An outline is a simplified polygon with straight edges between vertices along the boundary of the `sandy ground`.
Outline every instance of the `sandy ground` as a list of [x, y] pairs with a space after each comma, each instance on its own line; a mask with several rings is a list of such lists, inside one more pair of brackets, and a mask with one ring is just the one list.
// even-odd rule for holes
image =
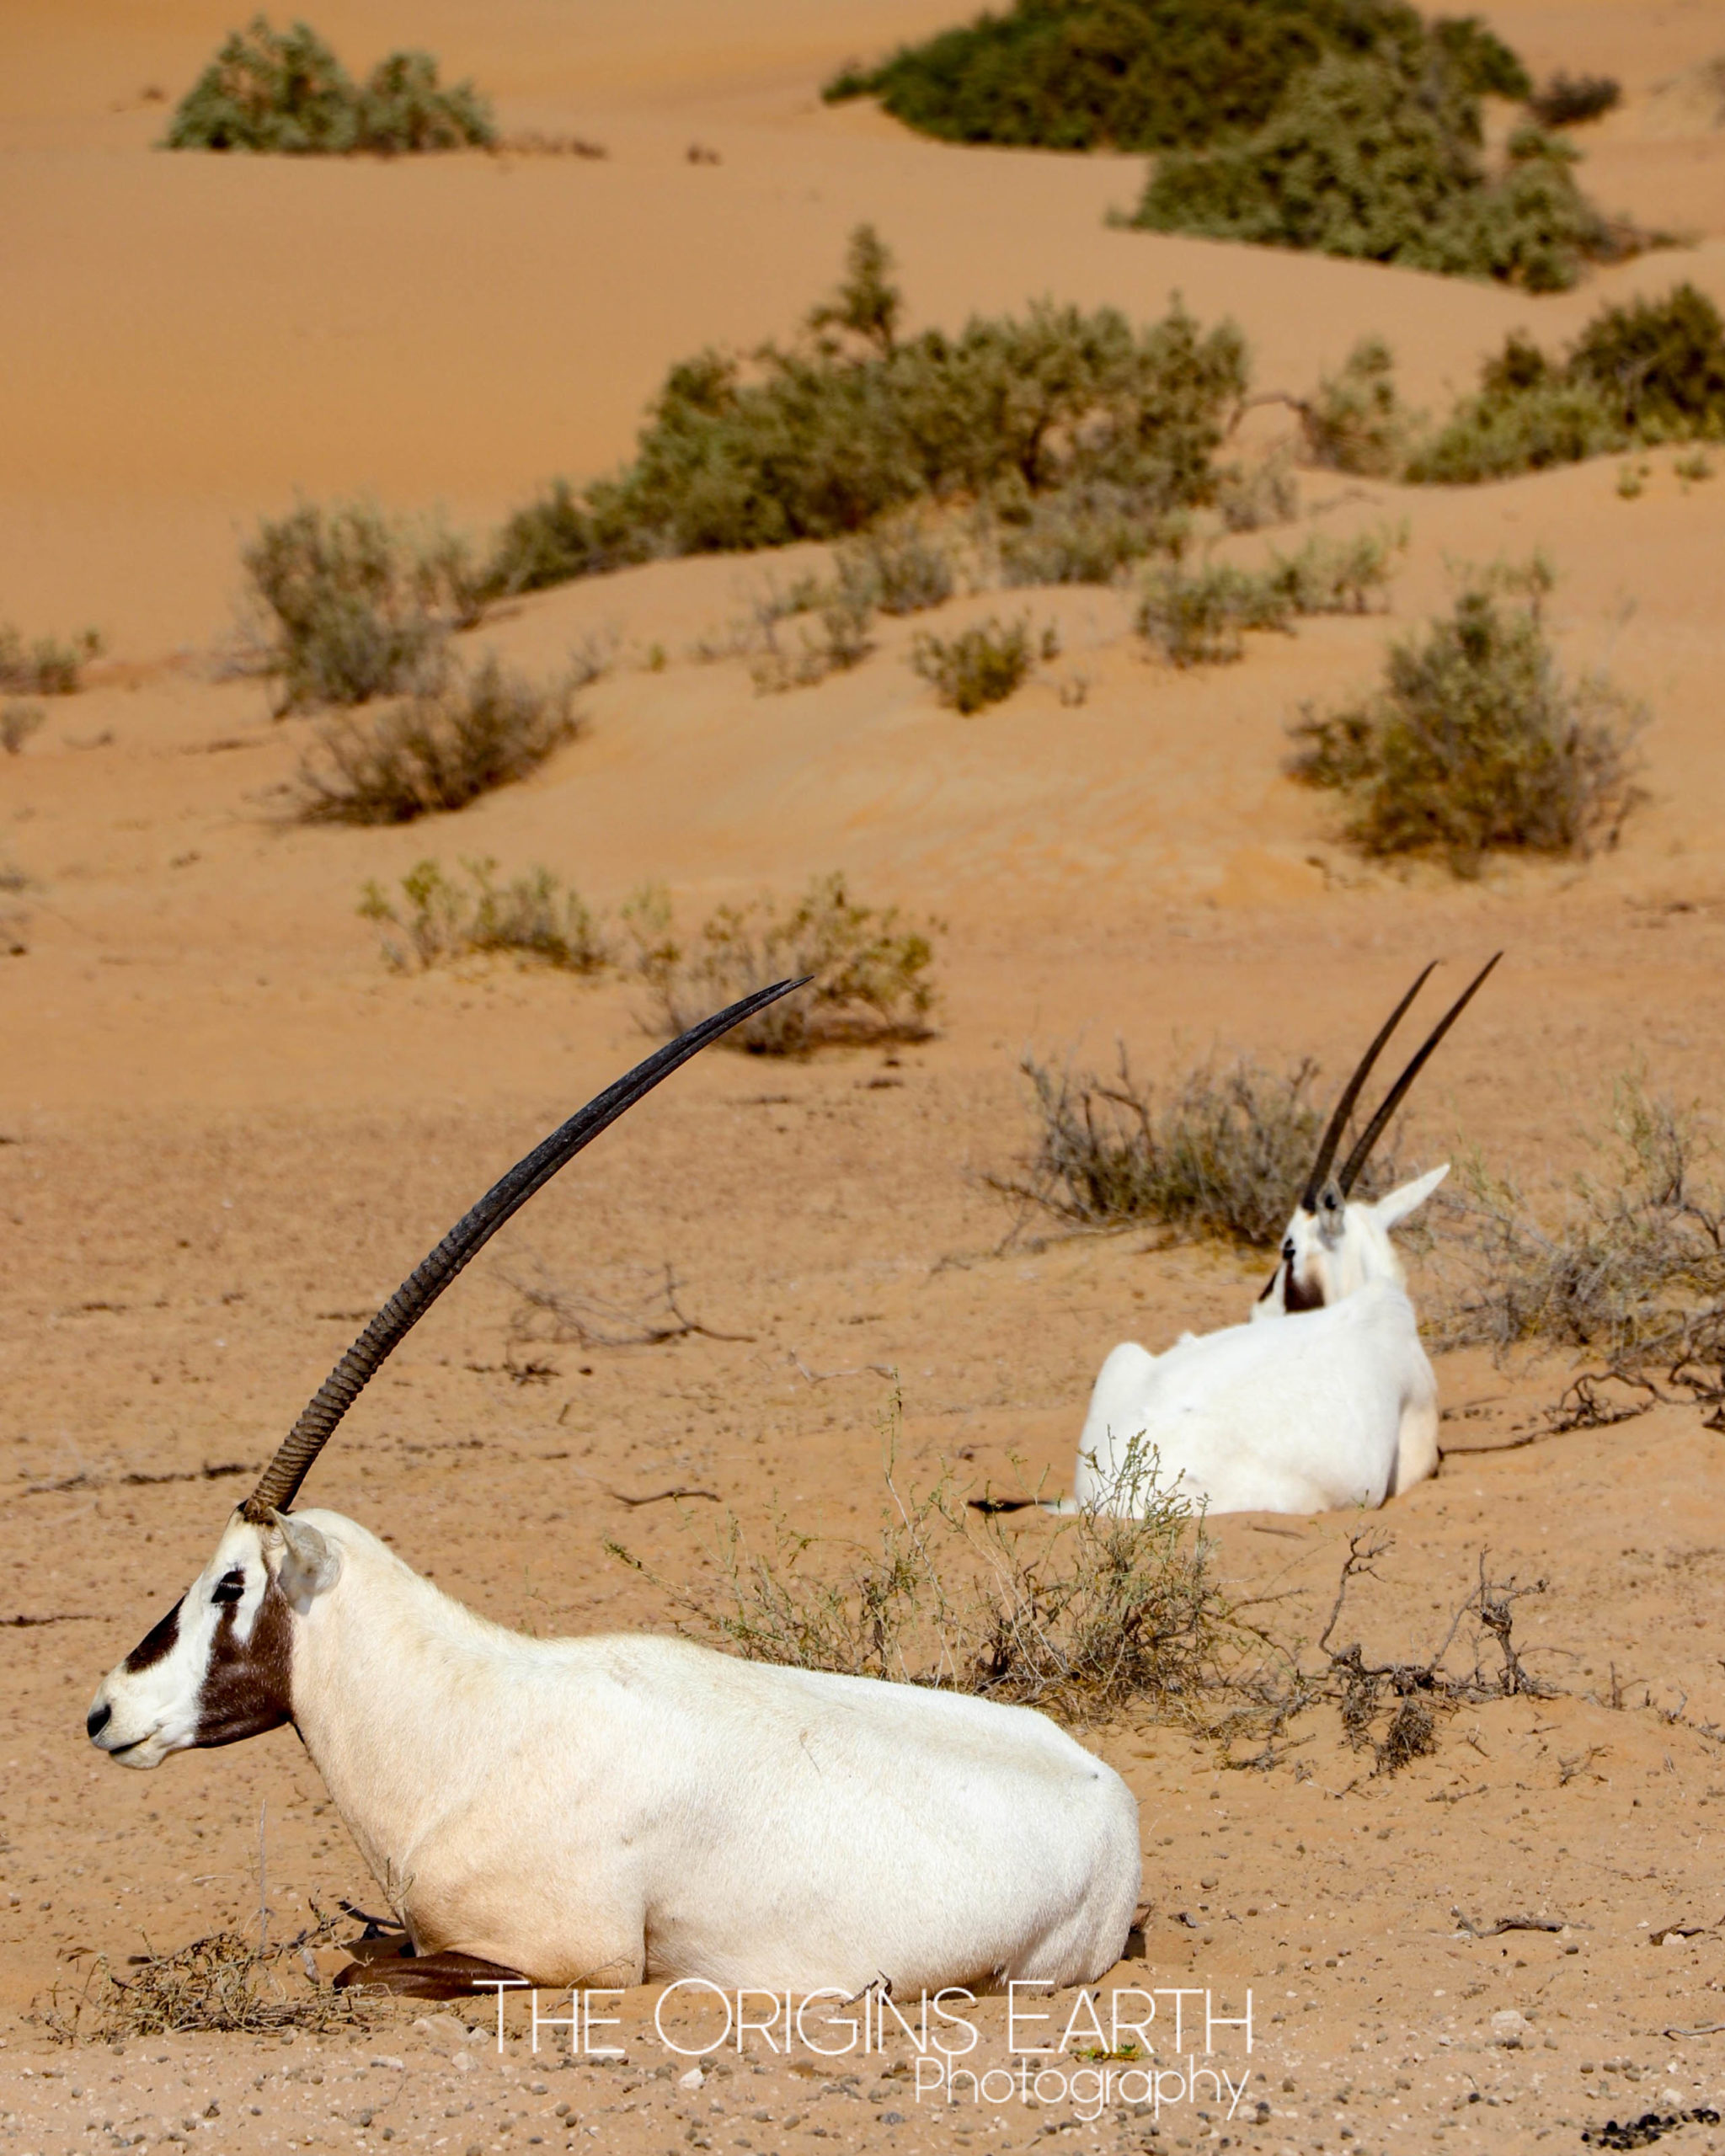
[[[881, 1488], [881, 1429], [895, 1383], [903, 1470], [917, 1481], [1068, 1474], [1082, 1403], [1101, 1354], [1128, 1334], [1156, 1343], [1243, 1310], [1254, 1268], [1141, 1237], [1063, 1241], [1022, 1232], [986, 1181], [1022, 1157], [1023, 1049], [1104, 1059], [1121, 1037], [1148, 1074], [1217, 1046], [1334, 1068], [1430, 956], [1510, 954], [1423, 1091], [1410, 1154], [1474, 1148], [1537, 1185], [1573, 1172], [1614, 1075], [1630, 1065], [1717, 1112], [1725, 953], [1725, 483], [1685, 483], [1667, 453], [1634, 500], [1611, 462], [1450, 497], [1306, 478], [1308, 516], [1331, 530], [1407, 520], [1392, 618], [1305, 624], [1241, 665], [1177, 679], [1135, 648], [1123, 601], [1100, 592], [1030, 593], [1064, 654], [1007, 706], [967, 723], [943, 712], [907, 664], [908, 625], [852, 675], [759, 698], [742, 661], [689, 655], [793, 565], [665, 563], [531, 600], [476, 632], [537, 671], [597, 635], [617, 662], [585, 696], [581, 739], [455, 824], [396, 832], [309, 830], [287, 816], [309, 730], [207, 663], [238, 590], [237, 542], [296, 492], [371, 491], [398, 506], [494, 517], [548, 472], [601, 469], [626, 451], [665, 366], [695, 347], [787, 334], [871, 216], [898, 250], [913, 314], [951, 323], [1041, 294], [1232, 314], [1260, 381], [1304, 387], [1366, 329], [1434, 403], [1510, 326], [1561, 342], [1608, 293], [1661, 289], [1680, 270], [1725, 301], [1725, 135], [1695, 71], [1725, 51], [1725, 6], [1521, 6], [1495, 13], [1539, 71], [1618, 74], [1626, 108], [1594, 133], [1588, 183], [1608, 203], [1697, 237], [1538, 302], [1359, 265], [1296, 260], [1106, 229], [1137, 162], [960, 152], [818, 104], [836, 62], [949, 19], [935, 2], [324, 8], [318, 24], [356, 65], [407, 39], [495, 90], [505, 125], [578, 131], [606, 159], [461, 159], [377, 168], [174, 159], [149, 154], [164, 108], [229, 24], [204, 0], [12, 8], [0, 19], [0, 614], [32, 633], [99, 625], [112, 646], [0, 780], [0, 856], [29, 878], [19, 957], [0, 962], [0, 2146], [34, 2156], [93, 2147], [779, 2151], [1125, 2143], [1292, 2149], [1578, 2147], [1583, 2129], [1650, 2110], [1724, 2109], [1725, 1473], [1718, 1437], [1680, 1406], [1612, 1429], [1541, 1438], [1558, 1367], [1442, 1357], [1444, 1471], [1372, 1523], [1394, 1537], [1348, 1620], [1372, 1656], [1424, 1653], [1440, 1638], [1482, 1554], [1495, 1578], [1546, 1583], [1518, 1607], [1528, 1663], [1550, 1696], [1507, 1698], [1448, 1716], [1435, 1753], [1392, 1778], [1348, 1748], [1327, 1709], [1266, 1771], [1231, 1771], [1215, 1746], [1130, 1722], [1086, 1732], [1141, 1800], [1144, 1945], [1098, 1988], [1156, 1994], [1159, 2071], [1102, 2094], [996, 2079], [946, 2103], [903, 2036], [836, 2058], [734, 2041], [695, 2084], [654, 2029], [650, 1993], [601, 2002], [627, 2059], [573, 2061], [483, 2015], [379, 2009], [326, 2036], [56, 2044], [44, 2015], [134, 1953], [378, 1897], [291, 1733], [186, 1756], [149, 1782], [98, 1761], [81, 1730], [99, 1677], [201, 1566], [231, 1500], [366, 1313], [485, 1182], [641, 1050], [639, 996], [503, 966], [391, 974], [358, 894], [423, 857], [547, 863], [613, 910], [644, 878], [694, 910], [842, 866], [863, 894], [942, 921], [938, 1035], [782, 1069], [712, 1054], [536, 1202], [410, 1340], [318, 1469], [311, 1494], [387, 1530], [451, 1593], [537, 1632], [666, 1625], [667, 1598], [605, 1549], [617, 1539], [670, 1580], [697, 1571], [717, 1518], [867, 1534]], [[1372, 677], [1386, 636], [1439, 604], [1449, 562], [1549, 552], [1566, 661], [1604, 665], [1647, 704], [1645, 803], [1621, 849], [1583, 869], [1496, 872], [1475, 884], [1367, 875], [1336, 844], [1322, 805], [1279, 776], [1282, 727]], [[555, 1348], [534, 1382], [509, 1367], [513, 1283], [536, 1270], [636, 1310], [674, 1267], [681, 1306], [713, 1331], [655, 1348]], [[1219, 1564], [1284, 1638], [1320, 1630], [1358, 1521], [1218, 1522]], [[1012, 2061], [1004, 2002], [985, 2000], [974, 2064]]]

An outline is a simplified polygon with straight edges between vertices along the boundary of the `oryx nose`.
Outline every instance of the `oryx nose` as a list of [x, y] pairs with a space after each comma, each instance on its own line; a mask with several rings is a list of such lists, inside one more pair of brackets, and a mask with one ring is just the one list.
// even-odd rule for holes
[[86, 1723], [88, 1735], [92, 1741], [95, 1741], [111, 1719], [111, 1705], [105, 1701], [92, 1707], [88, 1713]]

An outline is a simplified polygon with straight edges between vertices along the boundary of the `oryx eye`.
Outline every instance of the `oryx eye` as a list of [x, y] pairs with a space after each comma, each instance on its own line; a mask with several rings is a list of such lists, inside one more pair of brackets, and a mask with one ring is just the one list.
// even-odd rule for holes
[[1295, 1246], [1292, 1238], [1288, 1238], [1282, 1246], [1282, 1256], [1284, 1260], [1291, 1262], [1295, 1257]]
[[243, 1572], [234, 1571], [225, 1575], [213, 1589], [211, 1598], [212, 1603], [217, 1604], [236, 1604], [243, 1598], [245, 1585]]

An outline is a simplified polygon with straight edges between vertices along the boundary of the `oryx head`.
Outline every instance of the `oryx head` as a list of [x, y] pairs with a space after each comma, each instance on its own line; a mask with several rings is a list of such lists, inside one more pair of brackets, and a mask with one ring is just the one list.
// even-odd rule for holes
[[211, 1559], [192, 1587], [99, 1685], [87, 1716], [87, 1732], [96, 1747], [127, 1766], [152, 1767], [179, 1749], [227, 1744], [292, 1719], [292, 1644], [296, 1622], [339, 1582], [342, 1560], [335, 1543], [312, 1521], [287, 1510], [320, 1450], [359, 1393], [411, 1327], [504, 1223], [579, 1150], [700, 1049], [804, 982], [784, 980], [757, 992], [705, 1021], [655, 1053], [569, 1119], [501, 1179], [435, 1248], [370, 1321], [308, 1403], [252, 1493], [232, 1516]]
[[1338, 1171], [1332, 1168], [1350, 1116], [1378, 1056], [1437, 963], [1424, 968], [1368, 1048], [1337, 1103], [1299, 1201], [1284, 1235], [1277, 1269], [1260, 1294], [1251, 1315], [1255, 1320], [1331, 1306], [1375, 1279], [1405, 1286], [1405, 1276], [1390, 1233], [1425, 1202], [1449, 1171], [1447, 1162], [1373, 1202], [1352, 1199], [1350, 1194], [1375, 1146], [1423, 1066], [1503, 955], [1493, 956], [1439, 1022], [1389, 1091]]

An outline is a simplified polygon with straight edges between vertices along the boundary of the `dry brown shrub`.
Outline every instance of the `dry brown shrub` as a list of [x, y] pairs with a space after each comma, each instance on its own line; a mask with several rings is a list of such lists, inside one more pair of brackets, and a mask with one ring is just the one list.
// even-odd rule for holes
[[1458, 1191], [1446, 1207], [1456, 1230], [1448, 1240], [1463, 1277], [1439, 1329], [1447, 1344], [1485, 1344], [1501, 1350], [1534, 1342], [1587, 1350], [1619, 1378], [1647, 1381], [1657, 1372], [1690, 1393], [1717, 1399], [1725, 1390], [1725, 1194], [1716, 1178], [1717, 1145], [1696, 1113], [1648, 1091], [1643, 1074], [1632, 1071], [1616, 1081], [1607, 1127], [1592, 1139], [1596, 1165], [1574, 1179], [1556, 1217], [1541, 1217], [1514, 1183], [1489, 1176], [1477, 1158], [1464, 1163]]
[[51, 2034], [63, 2041], [120, 2042], [130, 2038], [189, 2032], [256, 2034], [295, 2029], [317, 2033], [366, 2025], [352, 1989], [336, 1990], [305, 1974], [312, 1947], [330, 1943], [339, 1921], [319, 1912], [316, 1922], [292, 1939], [262, 1946], [233, 1930], [217, 1931], [169, 1953], [135, 1959], [123, 1977], [114, 1971], [104, 1956], [94, 1959], [77, 1993], [63, 1998], [57, 1986], [42, 2017]]
[[1214, 1546], [1188, 1502], [1157, 1483], [1154, 1454], [1134, 1446], [1123, 1475], [1141, 1517], [1124, 1518], [1088, 1508], [1055, 1516], [1030, 1502], [970, 1500], [946, 1475], [923, 1492], [901, 1483], [895, 1463], [896, 1400], [885, 1433], [884, 1495], [876, 1537], [868, 1543], [819, 1539], [795, 1529], [777, 1513], [761, 1544], [754, 1543], [732, 1513], [716, 1537], [710, 1572], [690, 1585], [662, 1578], [617, 1543], [610, 1551], [660, 1588], [694, 1635], [746, 1659], [897, 1681], [1038, 1707], [1069, 1723], [1101, 1722], [1131, 1705], [1191, 1719], [1223, 1684], [1237, 1630], [1234, 1611], [1214, 1572]]
[[528, 776], [580, 729], [570, 682], [539, 686], [506, 670], [489, 654], [472, 672], [450, 666], [434, 686], [366, 720], [342, 715], [319, 726], [314, 751], [301, 764], [298, 814], [302, 821], [376, 825], [402, 824], [430, 814], [457, 811], [483, 794]]
[[[988, 1178], [1001, 1193], [1041, 1208], [1076, 1227], [1105, 1227], [1142, 1221], [1163, 1225], [1182, 1238], [1215, 1237], [1253, 1247], [1269, 1247], [1279, 1239], [1311, 1167], [1330, 1106], [1315, 1090], [1319, 1065], [1306, 1058], [1279, 1073], [1242, 1056], [1229, 1065], [1209, 1059], [1158, 1091], [1135, 1077], [1123, 1045], [1112, 1078], [1024, 1059], [1020, 1066], [1032, 1086], [1038, 1128], [1035, 1147], [1020, 1173]], [[1393, 1145], [1369, 1165], [1361, 1181], [1362, 1196], [1379, 1188], [1395, 1173]]]

